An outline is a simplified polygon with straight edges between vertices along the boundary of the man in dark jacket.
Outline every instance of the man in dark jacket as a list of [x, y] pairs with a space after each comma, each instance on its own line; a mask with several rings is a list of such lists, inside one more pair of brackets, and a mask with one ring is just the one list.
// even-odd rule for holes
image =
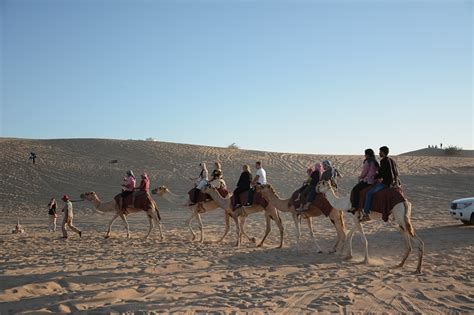
[[375, 176], [376, 179], [381, 179], [381, 182], [376, 183], [367, 193], [364, 205], [364, 213], [361, 222], [367, 221], [371, 220], [369, 216], [373, 195], [377, 192], [383, 189], [394, 186], [398, 183], [398, 173], [395, 162], [390, 158], [388, 156], [389, 152], [389, 148], [383, 145], [379, 150], [379, 156], [381, 157], [380, 166], [379, 170]]
[[243, 171], [240, 176], [239, 180], [236, 186], [238, 187], [233, 191], [234, 200], [233, 209], [235, 209], [242, 204], [240, 198], [240, 194], [247, 191], [251, 190], [252, 174], [250, 173], [250, 169], [249, 165], [244, 165], [243, 167]]

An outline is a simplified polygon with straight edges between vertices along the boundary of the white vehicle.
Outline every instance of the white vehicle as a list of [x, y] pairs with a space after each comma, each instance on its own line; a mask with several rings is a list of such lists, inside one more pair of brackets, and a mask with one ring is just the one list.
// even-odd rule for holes
[[461, 220], [464, 224], [469, 225], [474, 225], [474, 196], [469, 198], [465, 198], [452, 201], [451, 206], [450, 213], [453, 218]]

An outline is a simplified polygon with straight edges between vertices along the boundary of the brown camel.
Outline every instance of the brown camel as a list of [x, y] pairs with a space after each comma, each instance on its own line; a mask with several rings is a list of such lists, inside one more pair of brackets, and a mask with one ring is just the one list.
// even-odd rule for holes
[[238, 241], [234, 246], [239, 247], [241, 243], [242, 234], [246, 236], [250, 239], [244, 231], [245, 220], [248, 215], [259, 212], [264, 212], [266, 220], [266, 229], [264, 237], [257, 246], [261, 247], [271, 230], [271, 220], [274, 220], [280, 231], [280, 245], [276, 248], [282, 248], [283, 244], [283, 230], [284, 230], [282, 222], [275, 207], [269, 205], [265, 208], [260, 205], [254, 205], [247, 207], [241, 207], [233, 211], [231, 203], [231, 197], [230, 195], [225, 198], [218, 193], [217, 189], [209, 185], [204, 188], [204, 192], [208, 194], [218, 203], [221, 208], [225, 209], [226, 217], [226, 230], [224, 236], [224, 238], [228, 231], [227, 219], [230, 217], [234, 218], [234, 221], [239, 222], [238, 217], [240, 217], [239, 227], [237, 230]]
[[[285, 199], [281, 199], [273, 187], [269, 183], [258, 189], [267, 202], [277, 208], [278, 210], [291, 213], [297, 230], [297, 247], [299, 250], [299, 244], [301, 233], [299, 216], [307, 219], [311, 234], [315, 244], [317, 251], [321, 253], [322, 251], [314, 235], [312, 223], [312, 218], [320, 216], [324, 213], [319, 208], [314, 205], [311, 205], [309, 210], [304, 212], [298, 212], [292, 202], [291, 198]], [[343, 212], [332, 207], [329, 217], [335, 227], [337, 234], [337, 239], [332, 252], [342, 251], [346, 237], [345, 225], [343, 218]]]
[[113, 212], [115, 213], [112, 219], [109, 224], [105, 239], [110, 237], [111, 228], [115, 220], [119, 217], [123, 220], [127, 231], [127, 237], [130, 238], [130, 234], [129, 225], [127, 219], [127, 215], [133, 213], [144, 212], [147, 214], [150, 226], [147, 234], [146, 239], [148, 238], [154, 226], [154, 221], [158, 226], [161, 240], [164, 239], [162, 231], [161, 219], [158, 208], [155, 202], [150, 198], [153, 201], [144, 209], [140, 208], [128, 207], [126, 209], [126, 214], [121, 210], [115, 199], [106, 203], [102, 203], [98, 196], [95, 192], [92, 191], [81, 194], [80, 198], [90, 201], [98, 211], [105, 212]]

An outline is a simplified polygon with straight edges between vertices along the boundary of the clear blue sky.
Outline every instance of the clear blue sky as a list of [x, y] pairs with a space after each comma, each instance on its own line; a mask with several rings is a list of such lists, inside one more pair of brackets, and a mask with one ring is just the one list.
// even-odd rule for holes
[[366, 148], [388, 145], [395, 154], [441, 142], [473, 149], [473, 1], [178, 1], [0, 0], [1, 36], [1, 136], [31, 138], [94, 138], [141, 139], [153, 137], [163, 141], [223, 146], [235, 142], [243, 148], [286, 152], [360, 154]]

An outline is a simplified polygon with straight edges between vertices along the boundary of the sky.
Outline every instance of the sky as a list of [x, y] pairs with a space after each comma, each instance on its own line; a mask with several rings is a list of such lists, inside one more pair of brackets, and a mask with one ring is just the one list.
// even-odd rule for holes
[[473, 150], [473, 1], [236, 1], [67, 0], [0, 0], [0, 136], [26, 138], [89, 138], [144, 139], [150, 137], [163, 141], [224, 147], [235, 142], [240, 148], [284, 152], [326, 154], [363, 154], [364, 149], [388, 145], [393, 153], [400, 153], [442, 143]]

